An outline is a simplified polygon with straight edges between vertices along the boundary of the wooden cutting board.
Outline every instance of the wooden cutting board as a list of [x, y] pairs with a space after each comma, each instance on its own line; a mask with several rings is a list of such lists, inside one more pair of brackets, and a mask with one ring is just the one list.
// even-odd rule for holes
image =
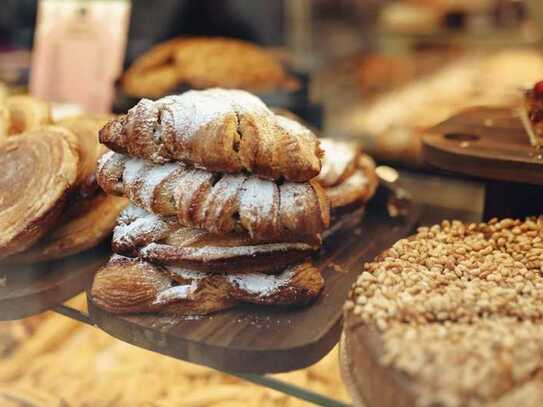
[[315, 262], [322, 272], [326, 282], [324, 290], [316, 302], [306, 307], [294, 309], [284, 309], [247, 305], [206, 317], [185, 319], [147, 315], [120, 316], [111, 314], [95, 306], [88, 294], [89, 311], [92, 322], [111, 335], [134, 345], [187, 361], [204, 365], [222, 370], [249, 373], [268, 373], [286, 371], [302, 368], [314, 363], [327, 354], [338, 341], [341, 329], [342, 307], [352, 284], [362, 269], [362, 264], [401, 238], [409, 234], [414, 230], [418, 217], [418, 208], [413, 206], [407, 217], [402, 220], [389, 218], [382, 204], [375, 204], [367, 210], [359, 226], [353, 230], [338, 232], [328, 239], [322, 250], [315, 257]]
[[521, 217], [540, 214], [543, 210], [543, 151], [538, 151], [532, 146], [518, 116], [513, 109], [476, 107], [468, 109], [426, 131], [422, 139], [422, 150], [423, 160], [432, 166], [452, 172], [485, 180], [486, 187], [484, 219], [489, 219], [493, 217]]
[[93, 249], [60, 260], [26, 265], [0, 265], [0, 279], [5, 282], [0, 287], [0, 320], [9, 320], [20, 319], [40, 313], [60, 304], [86, 289], [92, 281], [94, 275], [100, 266], [106, 262], [110, 255], [109, 241]]

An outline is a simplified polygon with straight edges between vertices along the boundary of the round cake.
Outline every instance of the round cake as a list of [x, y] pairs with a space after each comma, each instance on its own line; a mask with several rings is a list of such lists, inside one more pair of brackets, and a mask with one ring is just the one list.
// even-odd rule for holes
[[399, 241], [364, 267], [345, 304], [344, 338], [342, 344], [342, 362], [345, 379], [355, 401], [359, 399], [372, 406], [413, 406], [417, 405], [476, 406], [543, 405], [543, 393], [543, 216], [522, 220], [494, 219], [486, 223], [467, 224], [457, 221], [444, 221], [439, 225], [419, 228], [414, 236]]

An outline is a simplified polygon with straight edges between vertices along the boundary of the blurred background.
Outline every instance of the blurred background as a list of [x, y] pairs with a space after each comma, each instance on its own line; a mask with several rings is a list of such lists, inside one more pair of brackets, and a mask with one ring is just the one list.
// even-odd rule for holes
[[[124, 112], [142, 97], [155, 98], [208, 84], [226, 87], [244, 87], [244, 77], [255, 76], [265, 83], [253, 82], [245, 88], [258, 94], [272, 107], [290, 110], [315, 127], [321, 135], [358, 140], [378, 162], [401, 166], [403, 182], [424, 179], [424, 183], [413, 182], [410, 190], [420, 201], [435, 204], [436, 196], [451, 209], [482, 208], [483, 192], [481, 185], [469, 180], [443, 179], [424, 172], [420, 151], [422, 131], [471, 106], [516, 106], [523, 90], [543, 77], [543, 0], [204, 0], [41, 0], [3, 0], [0, 9], [0, 100], [7, 95], [30, 92], [73, 109]], [[191, 396], [195, 406], [211, 387], [220, 389], [223, 405], [297, 405], [302, 402], [269, 390], [251, 386], [219, 372], [162, 357], [118, 341], [98, 331], [57, 315], [46, 314], [23, 321], [0, 324], [0, 355], [7, 363], [0, 362], [0, 393], [19, 389], [19, 395], [33, 395], [45, 405], [94, 406], [124, 405], [167, 406]], [[349, 400], [339, 377], [336, 348], [324, 361], [306, 370], [281, 375], [285, 380], [342, 400]], [[164, 43], [174, 38], [221, 37], [244, 41], [244, 50], [217, 47], [205, 54], [201, 46], [185, 50], [183, 44]], [[258, 71], [278, 64], [297, 82], [296, 86], [279, 87], [258, 75]], [[107, 14], [94, 10], [97, 4], [125, 5], [126, 19]], [[99, 104], [87, 97], [98, 88], [110, 93]], [[190, 68], [198, 72], [198, 79], [178, 76]], [[63, 365], [67, 359], [75, 362], [61, 372], [50, 367]], [[73, 300], [78, 308], [85, 308], [82, 296]], [[111, 61], [111, 74], [99, 70]], [[64, 6], [71, 9], [68, 14], [54, 13]], [[236, 75], [241, 75], [239, 85], [231, 86]], [[48, 15], [42, 10], [51, 5]]]

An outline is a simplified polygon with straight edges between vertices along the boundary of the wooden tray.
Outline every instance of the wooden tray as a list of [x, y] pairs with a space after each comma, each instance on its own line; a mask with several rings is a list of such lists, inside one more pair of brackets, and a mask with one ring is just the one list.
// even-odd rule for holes
[[422, 139], [423, 146], [422, 151], [424, 161], [433, 166], [456, 173], [467, 175], [485, 180], [486, 188], [484, 218], [501, 217], [522, 217], [541, 213], [543, 198], [543, 157], [530, 143], [519, 118], [512, 109], [496, 108], [478, 108], [465, 110], [442, 123], [428, 130]]
[[[267, 373], [287, 371], [302, 368], [314, 363], [324, 356], [338, 341], [341, 329], [342, 307], [351, 286], [361, 271], [362, 264], [395, 242], [413, 231], [418, 217], [418, 208], [413, 207], [406, 218], [393, 220], [384, 213], [383, 205], [370, 207], [359, 227], [353, 231], [339, 231], [329, 239], [315, 260], [326, 280], [324, 291], [315, 303], [307, 307], [289, 310], [249, 305], [197, 319], [184, 319], [146, 315], [117, 316], [95, 307], [88, 294], [89, 313], [92, 321], [99, 327], [113, 336], [135, 345], [174, 357], [222, 370], [251, 373]], [[343, 271], [335, 270], [338, 265]]]
[[95, 248], [76, 255], [55, 261], [25, 265], [0, 265], [0, 278], [5, 280], [5, 286], [0, 286], [0, 320], [11, 320], [24, 318], [47, 310], [63, 302], [86, 289], [92, 281], [95, 272], [110, 256], [110, 242], [108, 241]]

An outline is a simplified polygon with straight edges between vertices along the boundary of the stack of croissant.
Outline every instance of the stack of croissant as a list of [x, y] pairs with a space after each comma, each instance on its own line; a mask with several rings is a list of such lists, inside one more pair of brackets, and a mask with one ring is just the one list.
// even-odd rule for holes
[[97, 171], [97, 182], [107, 193], [127, 197], [131, 203], [119, 216], [112, 243], [115, 254], [96, 275], [91, 292], [92, 301], [99, 307], [113, 313], [132, 313], [153, 312], [183, 315], [207, 314], [231, 307], [241, 302], [278, 306], [305, 305], [318, 296], [324, 285], [323, 276], [309, 259], [332, 228], [345, 214], [361, 207], [374, 194], [376, 183], [373, 161], [354, 145], [327, 140], [319, 141], [311, 131], [296, 121], [274, 113], [258, 98], [245, 91], [214, 88], [203, 91], [193, 91], [152, 101], [143, 99], [125, 115], [109, 122], [100, 132], [100, 141], [112, 150], [100, 159]]
[[109, 236], [119, 213], [126, 205], [126, 199], [106, 195], [98, 188], [95, 177], [96, 161], [107, 149], [98, 142], [97, 131], [111, 118], [106, 116], [82, 115], [53, 122], [49, 104], [28, 95], [8, 97], [0, 106], [0, 163], [2, 170], [0, 177], [0, 260], [5, 263], [31, 263], [62, 258], [92, 248]]

